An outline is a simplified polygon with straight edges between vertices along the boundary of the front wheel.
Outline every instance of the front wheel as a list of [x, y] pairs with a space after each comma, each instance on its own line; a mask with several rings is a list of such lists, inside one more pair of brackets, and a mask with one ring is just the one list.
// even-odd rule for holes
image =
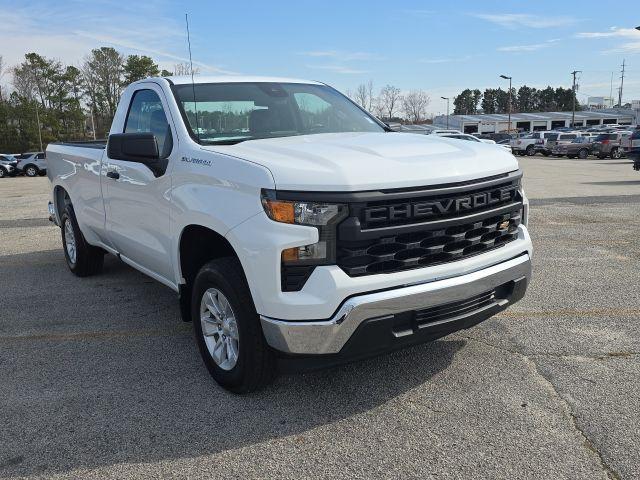
[[531, 156], [535, 155], [535, 149], [533, 145], [529, 145], [526, 149], [526, 154], [527, 156]]
[[589, 153], [587, 149], [582, 149], [578, 151], [578, 156], [580, 159], [584, 159], [588, 158]]
[[622, 154], [620, 150], [616, 148], [612, 150], [610, 155], [612, 159], [620, 159], [622, 156]]
[[276, 374], [275, 356], [265, 341], [259, 319], [241, 265], [236, 258], [226, 257], [211, 261], [203, 266], [195, 278], [192, 294], [191, 307], [195, 338], [202, 358], [211, 376], [224, 388], [235, 393], [247, 393], [258, 389], [269, 383]]
[[78, 225], [72, 205], [68, 205], [62, 214], [61, 219], [61, 233], [64, 253], [67, 264], [70, 270], [77, 276], [82, 277], [88, 276], [101, 272], [104, 261], [104, 251], [87, 243]]
[[24, 171], [26, 176], [30, 177], [34, 177], [38, 176], [39, 172], [38, 168], [32, 165], [28, 165], [25, 169]]
[[5, 178], [7, 175], [7, 173], [4, 168], [0, 167], [0, 178]]

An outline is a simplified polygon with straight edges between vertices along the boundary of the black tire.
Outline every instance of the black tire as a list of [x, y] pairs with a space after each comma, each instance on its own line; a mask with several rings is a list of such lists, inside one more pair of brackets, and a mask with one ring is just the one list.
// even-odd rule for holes
[[0, 178], [6, 178], [4, 177], [8, 176], [8, 172], [2, 167], [0, 167]]
[[622, 156], [621, 152], [618, 148], [614, 148], [611, 150], [610, 157], [613, 159], [618, 159], [622, 158]]
[[[80, 277], [90, 276], [98, 273], [102, 270], [104, 261], [104, 252], [101, 248], [92, 246], [87, 243], [78, 225], [72, 205], [67, 205], [60, 218], [61, 224], [61, 235], [66, 262], [71, 272]], [[75, 245], [75, 262], [72, 254], [68, 250], [68, 244], [66, 236], [66, 227], [68, 221], [73, 233]]]
[[586, 149], [582, 149], [578, 151], [578, 156], [580, 159], [584, 159], [588, 158], [589, 154], [589, 151]]
[[[208, 262], [201, 268], [194, 281], [191, 302], [191, 316], [193, 320], [195, 339], [202, 358], [210, 374], [219, 385], [234, 393], [247, 393], [261, 388], [272, 381], [276, 373], [276, 364], [274, 352], [269, 348], [263, 335], [259, 317], [256, 311], [240, 262], [234, 257], [225, 257]], [[200, 316], [201, 301], [206, 292], [212, 288], [222, 292], [231, 307], [236, 324], [238, 337], [237, 360], [231, 369], [223, 369], [214, 360], [205, 341]]]
[[527, 156], [531, 156], [535, 155], [535, 148], [533, 145], [529, 145], [526, 149], [526, 154]]
[[28, 177], [35, 177], [39, 175], [39, 169], [34, 165], [26, 165], [23, 169], [24, 174]]

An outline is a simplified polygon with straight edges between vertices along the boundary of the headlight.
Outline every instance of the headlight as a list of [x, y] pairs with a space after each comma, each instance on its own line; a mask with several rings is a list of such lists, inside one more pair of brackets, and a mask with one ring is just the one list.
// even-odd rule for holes
[[275, 191], [271, 190], [262, 190], [262, 205], [268, 217], [277, 222], [310, 226], [317, 228], [319, 233], [319, 241], [314, 244], [286, 249], [282, 251], [282, 259], [283, 265], [312, 265], [331, 264], [335, 262], [335, 247], [336, 225], [347, 216], [348, 212], [347, 206], [343, 204], [307, 201], [283, 200], [277, 199]]

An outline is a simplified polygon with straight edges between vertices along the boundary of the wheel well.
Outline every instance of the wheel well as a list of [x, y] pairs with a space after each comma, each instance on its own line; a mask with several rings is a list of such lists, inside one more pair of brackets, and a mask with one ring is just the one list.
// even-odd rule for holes
[[213, 259], [230, 256], [238, 257], [230, 243], [220, 234], [208, 228], [197, 225], [189, 225], [183, 231], [180, 240], [179, 253], [181, 273], [188, 285], [192, 283], [201, 267], [206, 263]]
[[186, 283], [179, 285], [179, 293], [181, 316], [185, 322], [191, 321], [190, 302], [193, 282], [200, 268], [206, 263], [217, 258], [232, 256], [237, 258], [235, 251], [229, 242], [220, 234], [208, 228], [197, 225], [188, 225], [183, 231], [180, 239], [179, 252], [179, 258], [181, 274]]
[[70, 198], [67, 192], [64, 188], [60, 186], [56, 186], [54, 189], [54, 205], [58, 218], [59, 219], [67, 205], [71, 204]]

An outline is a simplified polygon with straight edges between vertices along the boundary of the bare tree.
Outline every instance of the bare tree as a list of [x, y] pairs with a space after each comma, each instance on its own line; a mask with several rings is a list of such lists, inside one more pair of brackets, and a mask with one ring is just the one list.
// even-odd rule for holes
[[[191, 75], [191, 67], [189, 63], [188, 62], [184, 62], [182, 63], [174, 64], [174, 75], [178, 76], [183, 75]], [[193, 74], [195, 75], [200, 74], [200, 70], [198, 67], [194, 67], [193, 70]]]
[[5, 74], [5, 68], [3, 58], [0, 54], [0, 102], [4, 101], [3, 100], [3, 85], [2, 81]]
[[403, 109], [406, 116], [409, 119], [414, 123], [420, 123], [426, 117], [426, 109], [430, 102], [429, 96], [423, 90], [412, 90], [402, 98], [402, 103]]
[[355, 100], [362, 108], [367, 109], [369, 102], [369, 97], [367, 88], [365, 84], [360, 84], [356, 90], [355, 96]]
[[380, 96], [378, 101], [382, 103], [382, 107], [387, 119], [390, 120], [393, 118], [393, 114], [400, 103], [402, 99], [401, 92], [399, 88], [391, 85], [386, 85], [381, 91]]
[[373, 111], [374, 99], [374, 90], [373, 81], [369, 80], [367, 84], [367, 90], [369, 103], [367, 108], [369, 112]]

